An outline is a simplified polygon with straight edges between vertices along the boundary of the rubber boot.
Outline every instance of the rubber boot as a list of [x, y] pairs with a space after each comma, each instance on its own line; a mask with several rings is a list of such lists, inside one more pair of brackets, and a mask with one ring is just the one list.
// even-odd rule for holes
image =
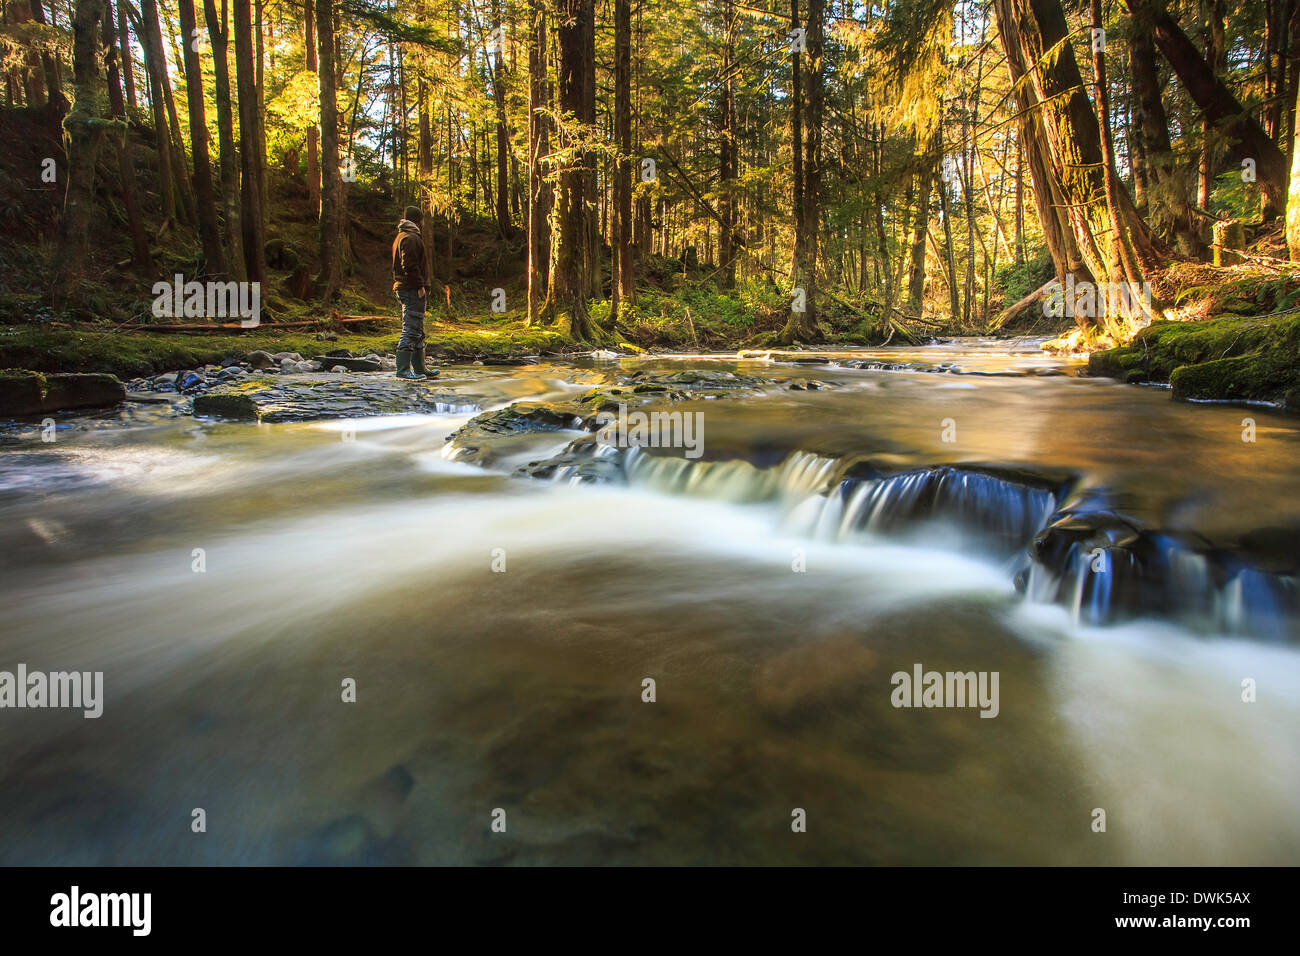
[[413, 380], [422, 380], [425, 376], [414, 371], [412, 367], [414, 352], [408, 349], [400, 349], [396, 351], [396, 360], [397, 368], [396, 377], [400, 379]]
[[440, 371], [436, 368], [430, 368], [426, 367], [425, 349], [417, 349], [412, 352], [414, 372], [421, 377], [432, 378], [437, 377]]

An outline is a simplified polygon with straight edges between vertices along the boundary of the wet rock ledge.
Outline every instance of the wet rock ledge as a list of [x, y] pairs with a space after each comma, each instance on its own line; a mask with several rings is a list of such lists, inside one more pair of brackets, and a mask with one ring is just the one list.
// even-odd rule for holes
[[65, 410], [114, 406], [126, 398], [125, 386], [115, 376], [107, 374], [44, 374], [25, 370], [8, 369], [0, 371], [0, 418], [18, 418]]

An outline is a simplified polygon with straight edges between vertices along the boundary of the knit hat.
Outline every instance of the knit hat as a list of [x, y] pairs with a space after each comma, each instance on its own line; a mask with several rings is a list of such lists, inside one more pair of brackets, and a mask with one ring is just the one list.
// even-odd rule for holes
[[420, 210], [417, 206], [409, 205], [405, 207], [403, 218], [414, 223], [420, 223], [422, 220], [422, 214]]

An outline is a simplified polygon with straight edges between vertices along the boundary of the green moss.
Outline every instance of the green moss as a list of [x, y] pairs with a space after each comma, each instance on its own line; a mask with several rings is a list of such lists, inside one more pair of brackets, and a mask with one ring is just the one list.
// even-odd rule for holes
[[251, 395], [230, 393], [218, 394], [202, 394], [195, 398], [193, 412], [195, 416], [216, 418], [241, 421], [255, 421], [259, 416], [259, 406]]
[[1092, 354], [1089, 360], [1089, 372], [1098, 376], [1171, 384], [1177, 397], [1188, 398], [1280, 401], [1289, 390], [1300, 384], [1300, 314], [1260, 318], [1227, 316], [1203, 322], [1158, 322], [1141, 331], [1129, 345]]
[[1175, 398], [1193, 399], [1275, 400], [1297, 384], [1300, 376], [1293, 365], [1270, 354], [1256, 353], [1178, 367], [1171, 373], [1170, 380]]
[[110, 406], [125, 399], [125, 387], [115, 376], [107, 374], [57, 374], [47, 375], [24, 369], [5, 369], [0, 372], [0, 415], [8, 417], [29, 415], [66, 409]]
[[[309, 359], [343, 347], [357, 354], [394, 352], [400, 332], [340, 333], [335, 341], [319, 341], [315, 332], [255, 332], [231, 335], [195, 335], [134, 332], [97, 331], [90, 328], [51, 328], [22, 326], [0, 329], [0, 365], [47, 371], [101, 371], [128, 378], [222, 362], [259, 349], [272, 353], [293, 351]], [[530, 327], [517, 323], [477, 326], [471, 323], [428, 322], [428, 347], [439, 360], [467, 360], [555, 352], [569, 344], [557, 330], [541, 327]]]

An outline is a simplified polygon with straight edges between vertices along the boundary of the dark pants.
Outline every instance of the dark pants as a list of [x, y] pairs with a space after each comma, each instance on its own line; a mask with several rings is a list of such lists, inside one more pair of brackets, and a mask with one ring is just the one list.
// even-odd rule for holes
[[417, 290], [397, 290], [396, 294], [401, 304], [402, 318], [402, 333], [397, 346], [398, 350], [407, 350], [418, 351], [423, 350], [425, 343], [424, 321], [425, 299], [420, 296]]

